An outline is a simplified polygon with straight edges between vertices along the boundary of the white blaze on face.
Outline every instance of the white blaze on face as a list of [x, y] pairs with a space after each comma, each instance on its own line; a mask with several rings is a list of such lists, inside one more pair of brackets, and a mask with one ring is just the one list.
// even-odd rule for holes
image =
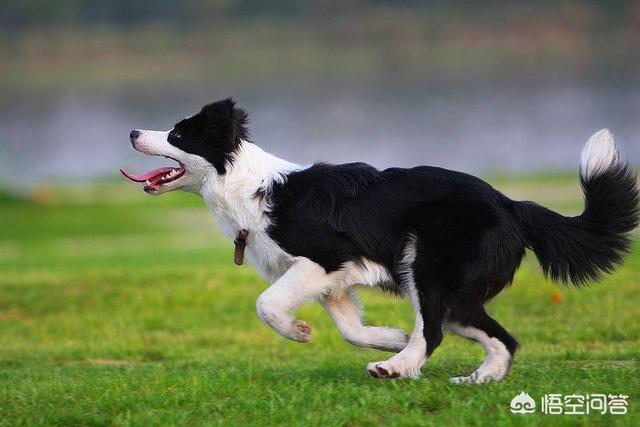
[[150, 155], [169, 155], [172, 146], [168, 142], [168, 136], [170, 131], [139, 130], [140, 134], [132, 143], [133, 147], [140, 152]]
[[168, 142], [170, 131], [139, 130], [139, 134], [132, 142], [134, 149], [148, 155], [157, 156], [162, 156], [173, 159], [179, 163], [179, 167], [165, 167], [153, 170], [140, 175], [133, 175], [121, 169], [122, 174], [135, 182], [145, 182], [144, 188], [147, 193], [156, 195], [179, 189], [199, 193], [205, 176], [215, 171], [212, 165], [202, 157], [181, 150]]

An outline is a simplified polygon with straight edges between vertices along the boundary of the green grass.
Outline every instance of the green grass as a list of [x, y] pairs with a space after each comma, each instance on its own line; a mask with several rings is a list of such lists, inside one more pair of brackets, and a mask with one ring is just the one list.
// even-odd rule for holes
[[[304, 345], [283, 339], [261, 323], [255, 314], [255, 299], [267, 285], [252, 269], [232, 265], [232, 244], [221, 236], [199, 198], [180, 193], [150, 199], [130, 186], [105, 183], [89, 186], [40, 188], [32, 195], [20, 197], [0, 191], [0, 425], [264, 425], [401, 425], [640, 424], [638, 370], [640, 319], [640, 250], [637, 245], [625, 265], [599, 285], [580, 290], [558, 288], [544, 280], [530, 254], [511, 287], [492, 302], [489, 309], [523, 344], [506, 381], [482, 386], [449, 385], [448, 377], [474, 370], [483, 357], [480, 346], [449, 335], [424, 368], [422, 379], [377, 381], [366, 376], [365, 363], [390, 357], [389, 353], [355, 348], [343, 342], [330, 320], [317, 304], [305, 306], [298, 314], [314, 328], [313, 342]], [[544, 393], [622, 393], [630, 395], [629, 415], [550, 416], [510, 414], [509, 401], [523, 389], [539, 400]], [[567, 213], [578, 213], [581, 202], [577, 178], [572, 176], [518, 178], [496, 177], [491, 181], [515, 197], [529, 197]], [[368, 322], [410, 328], [412, 315], [408, 304], [375, 291], [362, 292]], [[562, 293], [562, 303], [551, 302], [555, 291]]]

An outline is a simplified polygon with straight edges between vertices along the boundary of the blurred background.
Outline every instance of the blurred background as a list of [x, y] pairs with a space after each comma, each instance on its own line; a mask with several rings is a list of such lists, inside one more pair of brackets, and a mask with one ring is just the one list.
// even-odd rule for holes
[[120, 165], [136, 170], [159, 163], [131, 152], [127, 136], [131, 127], [165, 129], [210, 101], [232, 95], [250, 114], [253, 140], [271, 152], [301, 163], [319, 160], [338, 162], [361, 160], [378, 166], [432, 164], [478, 173], [497, 172], [520, 173], [577, 169], [580, 149], [591, 132], [609, 126], [634, 165], [640, 163], [640, 2], [592, 1], [481, 2], [417, 1], [350, 0], [317, 2], [238, 0], [134, 1], [115, 0], [5, 1], [0, 2], [0, 183], [15, 185], [115, 176]]

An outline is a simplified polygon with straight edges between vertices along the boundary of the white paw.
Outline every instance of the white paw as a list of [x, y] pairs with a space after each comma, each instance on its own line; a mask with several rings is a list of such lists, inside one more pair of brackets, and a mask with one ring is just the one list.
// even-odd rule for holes
[[493, 337], [486, 345], [487, 354], [486, 358], [479, 368], [471, 374], [467, 376], [460, 376], [451, 378], [450, 381], [457, 384], [482, 384], [494, 381], [500, 381], [506, 376], [511, 364], [512, 356], [502, 342]]
[[503, 377], [495, 375], [487, 375], [474, 371], [473, 373], [467, 376], [459, 376], [450, 378], [450, 382], [456, 384], [483, 384], [488, 383], [494, 381], [500, 381]]
[[295, 341], [306, 343], [310, 341], [312, 337], [311, 333], [311, 329], [309, 325], [305, 321], [294, 319], [291, 324], [291, 326], [287, 337]]
[[509, 365], [508, 363], [494, 363], [492, 364], [484, 364], [471, 374], [467, 376], [459, 376], [450, 378], [450, 382], [457, 384], [482, 384], [494, 381], [500, 381], [505, 377], [508, 371]]
[[491, 381], [489, 377], [479, 374], [477, 370], [471, 374], [467, 376], [458, 376], [450, 378], [450, 382], [456, 384], [482, 384]]
[[420, 375], [420, 366], [414, 366], [404, 363], [399, 363], [392, 359], [380, 362], [372, 362], [367, 365], [367, 372], [373, 377], [379, 379], [402, 378], [418, 378]]

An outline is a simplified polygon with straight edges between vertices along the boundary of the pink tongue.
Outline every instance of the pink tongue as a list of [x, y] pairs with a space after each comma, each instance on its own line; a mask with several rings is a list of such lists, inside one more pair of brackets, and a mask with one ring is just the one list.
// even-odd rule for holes
[[169, 167], [164, 167], [156, 169], [140, 175], [135, 175], [131, 174], [124, 170], [125, 169], [120, 168], [120, 171], [124, 176], [133, 181], [140, 182], [145, 182], [145, 181], [160, 175], [164, 175], [172, 171], [175, 168]]

